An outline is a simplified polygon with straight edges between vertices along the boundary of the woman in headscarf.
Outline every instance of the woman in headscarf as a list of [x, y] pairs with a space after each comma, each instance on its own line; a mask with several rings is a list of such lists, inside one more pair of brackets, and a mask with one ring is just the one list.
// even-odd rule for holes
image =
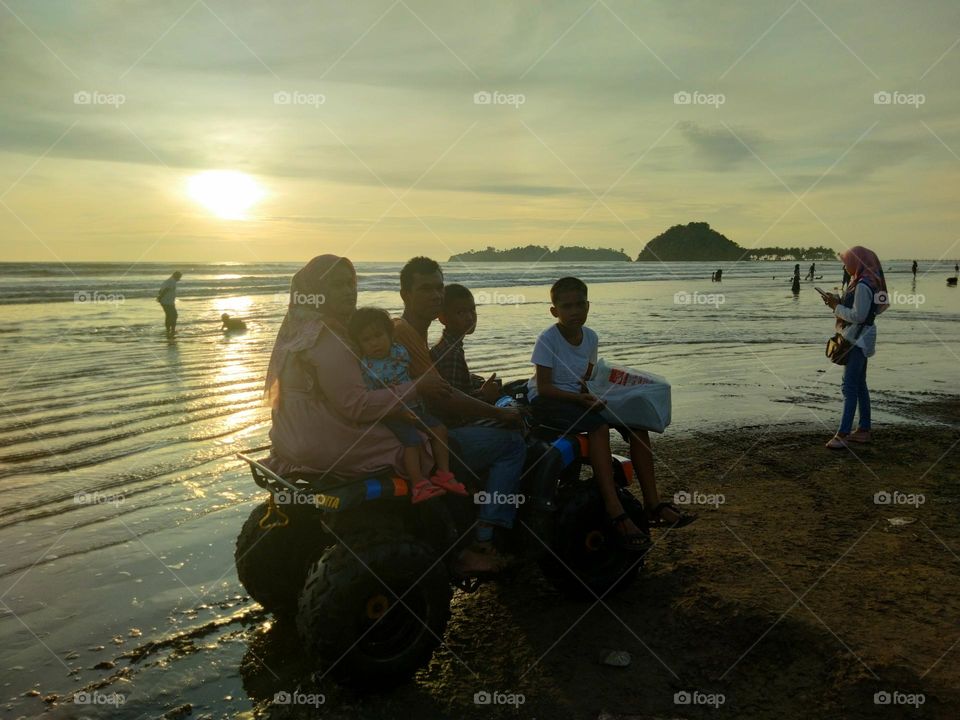
[[[865, 443], [871, 440], [870, 398], [866, 380], [867, 359], [875, 354], [876, 334], [875, 317], [888, 308], [887, 287], [879, 259], [873, 251], [859, 245], [840, 253], [840, 258], [851, 279], [842, 297], [830, 294], [824, 296], [824, 301], [835, 313], [837, 330], [853, 346], [848, 354], [843, 377], [842, 388], [844, 399], [843, 412], [839, 430], [825, 445], [831, 449], [843, 449], [851, 443]], [[854, 415], [859, 406], [859, 423], [856, 430], [852, 431]]]
[[398, 474], [404, 474], [403, 447], [392, 431], [378, 422], [402, 401], [416, 402], [419, 389], [426, 392], [443, 392], [444, 381], [425, 375], [415, 383], [407, 383], [387, 389], [369, 390], [363, 380], [357, 356], [346, 331], [346, 323], [357, 307], [356, 269], [348, 259], [332, 255], [321, 255], [313, 259], [293, 276], [289, 306], [275, 342], [267, 373], [265, 396], [272, 409], [271, 456], [266, 463], [277, 473], [334, 471], [346, 475], [361, 475], [390, 467]]

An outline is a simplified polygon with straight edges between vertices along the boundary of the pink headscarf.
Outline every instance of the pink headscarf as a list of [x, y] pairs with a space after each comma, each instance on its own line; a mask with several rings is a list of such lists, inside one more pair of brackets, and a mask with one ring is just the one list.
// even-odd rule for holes
[[845, 267], [853, 271], [848, 286], [848, 292], [853, 290], [858, 282], [865, 279], [874, 292], [874, 300], [877, 306], [876, 314], [880, 314], [889, 307], [887, 287], [880, 260], [874, 251], [862, 246], [855, 246], [840, 253], [839, 256]]
[[290, 302], [273, 348], [267, 371], [263, 400], [274, 409], [278, 409], [280, 397], [279, 377], [289, 354], [304, 350], [313, 346], [323, 331], [329, 330], [340, 336], [346, 336], [346, 330], [340, 321], [326, 312], [326, 305], [317, 297], [324, 296], [328, 281], [327, 277], [334, 268], [341, 265], [349, 268], [355, 277], [356, 271], [349, 259], [331, 254], [314, 257], [292, 277], [290, 292]]

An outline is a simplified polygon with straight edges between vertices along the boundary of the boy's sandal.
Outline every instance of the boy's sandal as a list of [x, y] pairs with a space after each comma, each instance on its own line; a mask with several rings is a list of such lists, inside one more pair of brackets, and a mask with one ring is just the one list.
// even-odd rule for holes
[[[672, 503], [664, 501], [658, 504], [652, 509], [649, 524], [653, 527], [659, 527], [668, 526], [674, 528], [680, 528], [688, 525], [698, 519], [698, 514], [694, 513], [689, 513], [682, 510]], [[673, 522], [668, 521], [661, 516], [661, 510], [667, 509], [678, 515], [678, 519]]]
[[847, 437], [842, 438], [835, 435], [826, 443], [825, 447], [829, 449], [843, 449], [848, 447]]
[[454, 474], [448, 471], [438, 471], [429, 479], [432, 484], [454, 494], [464, 496], [468, 495], [468, 491], [464, 485], [456, 480]]
[[650, 548], [650, 539], [648, 535], [642, 532], [630, 533], [623, 532], [623, 523], [631, 519], [627, 513], [622, 514], [609, 520], [615, 534], [620, 547], [629, 552], [644, 553]]
[[446, 490], [441, 487], [435, 486], [428, 480], [424, 479], [414, 485], [411, 496], [411, 502], [415, 504], [446, 494]]
[[847, 441], [851, 441], [859, 443], [869, 443], [872, 438], [870, 430], [860, 430], [858, 429], [848, 435], [846, 439]]

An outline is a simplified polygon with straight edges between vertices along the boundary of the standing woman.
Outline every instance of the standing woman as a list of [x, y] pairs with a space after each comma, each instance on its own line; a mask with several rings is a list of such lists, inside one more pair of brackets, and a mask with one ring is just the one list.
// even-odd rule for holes
[[[857, 245], [839, 254], [845, 270], [851, 277], [845, 293], [840, 297], [830, 294], [824, 296], [824, 302], [835, 312], [837, 329], [853, 347], [848, 353], [842, 383], [844, 403], [840, 426], [836, 434], [825, 446], [831, 449], [843, 449], [851, 442], [864, 443], [871, 441], [870, 399], [866, 379], [867, 359], [875, 354], [876, 334], [875, 317], [889, 307], [887, 300], [887, 287], [879, 259], [873, 251]], [[851, 432], [855, 412], [859, 406], [859, 423], [857, 429]]]
[[176, 308], [176, 287], [182, 276], [181, 271], [175, 271], [167, 280], [162, 283], [158, 294], [156, 298], [157, 302], [161, 304], [165, 315], [165, 326], [166, 334], [171, 337], [176, 333], [176, 326], [178, 315]]

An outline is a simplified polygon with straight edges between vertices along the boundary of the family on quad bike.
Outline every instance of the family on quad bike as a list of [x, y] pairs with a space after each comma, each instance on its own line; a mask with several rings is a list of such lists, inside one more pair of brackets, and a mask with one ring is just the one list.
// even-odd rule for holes
[[[587, 285], [575, 277], [560, 278], [551, 289], [551, 313], [557, 322], [539, 335], [533, 352], [534, 378], [505, 385], [469, 373], [463, 340], [476, 329], [477, 315], [473, 295], [463, 285], [445, 285], [440, 265], [427, 257], [412, 258], [401, 271], [402, 317], [393, 319], [379, 309], [357, 309], [357, 275], [350, 260], [325, 254], [312, 260], [292, 277], [289, 306], [269, 361], [265, 393], [272, 409], [269, 456], [259, 461], [251, 456], [265, 447], [240, 455], [270, 498], [253, 510], [238, 537], [235, 556], [239, 578], [254, 599], [279, 618], [294, 619], [302, 641], [323, 670], [346, 680], [403, 679], [425, 664], [443, 636], [454, 586], [470, 593], [481, 582], [506, 573], [523, 558], [536, 559], [547, 578], [566, 594], [596, 599], [635, 580], [650, 544], [649, 527], [682, 527], [697, 518], [658, 497], [648, 431], [610, 425], [602, 414], [603, 400], [586, 391], [585, 383], [597, 361], [598, 335], [585, 325], [589, 310]], [[611, 454], [609, 433], [614, 426], [630, 446], [630, 459]], [[428, 328], [438, 318], [445, 328], [434, 348], [428, 346]], [[636, 474], [643, 503], [627, 489]]]

